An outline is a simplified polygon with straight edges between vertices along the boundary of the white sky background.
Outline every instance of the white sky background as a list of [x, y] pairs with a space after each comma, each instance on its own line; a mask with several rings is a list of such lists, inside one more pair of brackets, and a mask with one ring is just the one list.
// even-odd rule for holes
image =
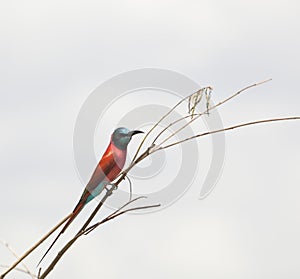
[[[229, 103], [219, 110], [225, 125], [269, 117], [300, 115], [299, 103], [300, 43], [299, 1], [214, 1], [2, 1], [0, 5], [0, 98], [0, 128], [1, 226], [0, 237], [10, 243], [20, 254], [74, 207], [84, 187], [77, 176], [73, 155], [72, 139], [75, 122], [81, 106], [92, 90], [105, 80], [122, 72], [143, 67], [155, 67], [173, 70], [188, 76], [202, 85], [213, 85], [214, 102], [221, 100], [241, 87], [272, 77], [272, 82], [252, 90]], [[206, 200], [197, 200], [204, 174], [199, 174], [194, 184], [184, 197], [170, 207], [155, 214], [123, 216], [79, 242], [66, 255], [48, 278], [95, 278], [100, 275], [104, 278], [204, 278], [208, 279], [227, 278], [299, 278], [300, 224], [299, 210], [300, 174], [299, 121], [253, 127], [230, 132], [226, 136], [226, 159], [223, 174], [212, 194]], [[25, 262], [33, 269], [47, 247], [48, 242]], [[4, 247], [0, 247], [0, 264], [12, 263], [13, 258]], [[25, 278], [16, 273], [9, 278]], [[88, 209], [78, 219], [83, 221]], [[48, 260], [58, 251], [58, 244]], [[70, 231], [75, 233], [77, 221]]]

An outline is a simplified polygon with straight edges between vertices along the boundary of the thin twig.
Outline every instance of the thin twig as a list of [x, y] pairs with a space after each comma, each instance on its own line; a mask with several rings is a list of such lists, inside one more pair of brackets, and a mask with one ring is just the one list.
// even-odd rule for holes
[[94, 225], [100, 225], [117, 217], [124, 214], [125, 213], [132, 211], [138, 210], [145, 209], [153, 208], [161, 206], [161, 204], [153, 204], [155, 205], [150, 205], [137, 207], [131, 208], [121, 211], [114, 215], [110, 216], [110, 218], [106, 218], [102, 221], [97, 224]]
[[139, 197], [138, 197], [134, 199], [127, 202], [119, 208], [105, 218], [99, 222], [91, 226], [85, 230], [84, 234], [86, 235], [92, 231], [92, 230], [98, 226], [98, 224], [102, 223], [103, 220], [108, 219], [119, 212], [124, 208], [130, 204], [138, 200], [144, 198], [148, 198], [145, 196], [141, 196]]
[[[16, 268], [13, 269], [16, 271], [18, 271], [29, 275], [33, 278], [38, 278], [37, 276], [31, 273], [24, 269], [16, 267]], [[9, 268], [10, 266], [8, 265], [0, 264], [0, 267], [3, 268]]]
[[160, 204], [155, 204], [153, 205], [149, 205], [137, 207], [130, 208], [125, 210], [118, 210], [118, 212], [110, 215], [105, 218], [99, 222], [86, 229], [87, 230], [83, 233], [86, 235], [93, 231], [95, 229], [99, 226], [121, 215], [130, 211], [145, 209], [153, 208], [161, 206]]
[[[19, 256], [17, 254], [13, 249], [6, 241], [0, 240], [0, 241], [11, 253], [15, 258], [19, 260]], [[31, 278], [35, 278], [35, 276], [24, 263], [22, 265], [24, 269], [31, 277]]]
[[207, 109], [202, 113], [198, 114], [197, 116], [193, 118], [185, 124], [180, 128], [175, 131], [169, 136], [165, 139], [158, 145], [157, 149], [160, 149], [160, 146], [177, 134], [182, 130], [188, 126], [193, 122], [197, 120], [198, 118], [221, 105], [236, 97], [243, 92], [251, 88], [258, 86], [267, 82], [271, 81], [273, 79], [269, 79], [261, 82], [255, 83], [246, 87], [245, 87], [217, 104], [209, 108], [205, 108]]
[[200, 90], [202, 89], [199, 89], [199, 90], [191, 94], [190, 94], [182, 99], [175, 105], [164, 115], [157, 121], [145, 135], [137, 149], [137, 150], [132, 160], [132, 164], [134, 162], [137, 157], [139, 152], [145, 141], [151, 132], [166, 118], [182, 103], [191, 96]]
[[[160, 136], [167, 130], [171, 127], [175, 125], [177, 123], [183, 120], [191, 117], [190, 113], [189, 115], [187, 115], [175, 120], [175, 121], [172, 122], [158, 133], [158, 134], [154, 139], [152, 142], [152, 144], [156, 144], [155, 143]], [[193, 116], [197, 116], [201, 114], [193, 114]]]
[[78, 238], [80, 235], [81, 234], [76, 234], [76, 236], [68, 242], [58, 254], [56, 257], [45, 271], [40, 275], [39, 279], [44, 279], [51, 271], [52, 270], [63, 255], [72, 245]]
[[2, 279], [10, 272], [21, 262], [30, 254], [40, 245], [53, 233], [64, 223], [70, 218], [71, 214], [70, 214], [67, 216], [54, 227], [45, 235], [35, 244], [28, 250], [15, 262], [2, 274], [1, 273], [0, 279]]
[[129, 175], [124, 176], [126, 177], [129, 183], [129, 191], [130, 189], [129, 201], [133, 200], [132, 199], [132, 184], [131, 179], [127, 176]]
[[148, 197], [144, 196], [140, 196], [136, 198], [127, 202], [119, 208], [112, 213], [107, 217], [105, 218], [109, 218], [114, 215], [121, 211], [122, 209], [138, 200], [142, 199], [146, 199]]
[[247, 126], [264, 123], [281, 121], [296, 120], [300, 120], [300, 117], [296, 116], [294, 117], [287, 117], [281, 118], [267, 119], [250, 122], [245, 123], [232, 126], [225, 128], [212, 131], [199, 134], [192, 136], [187, 138], [168, 145], [159, 147], [159, 148], [154, 151], [156, 151], [168, 148], [182, 143], [193, 139], [208, 135], [212, 134], [226, 131]]

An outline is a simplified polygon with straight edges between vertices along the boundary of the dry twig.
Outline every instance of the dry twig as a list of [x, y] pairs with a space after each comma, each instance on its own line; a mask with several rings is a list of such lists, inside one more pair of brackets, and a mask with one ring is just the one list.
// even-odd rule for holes
[[[19, 256], [17, 254], [13, 249], [6, 241], [0, 240], [0, 241], [10, 252], [16, 259], [20, 260]], [[22, 265], [24, 269], [19, 269], [21, 268], [17, 269], [17, 270], [28, 274], [32, 279], [36, 278], [36, 276], [31, 272], [27, 266], [23, 263]], [[7, 267], [6, 265], [5, 267]]]

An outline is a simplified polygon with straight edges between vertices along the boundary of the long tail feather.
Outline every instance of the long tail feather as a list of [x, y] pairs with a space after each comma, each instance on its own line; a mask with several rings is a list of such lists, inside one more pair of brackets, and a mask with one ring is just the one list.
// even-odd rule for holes
[[73, 211], [74, 212], [70, 215], [69, 219], [63, 228], [56, 237], [41, 259], [38, 264], [37, 267], [38, 267], [48, 253], [54, 245], [59, 238], [65, 231], [69, 226], [71, 223], [80, 212], [84, 206], [84, 204], [81, 200], [77, 205]]

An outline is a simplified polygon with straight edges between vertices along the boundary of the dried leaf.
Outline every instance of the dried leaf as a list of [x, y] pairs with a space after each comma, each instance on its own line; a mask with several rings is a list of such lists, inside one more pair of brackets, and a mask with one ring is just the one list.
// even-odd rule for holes
[[207, 87], [202, 88], [190, 96], [188, 102], [188, 112], [191, 116], [191, 118], [193, 118], [195, 114], [195, 110], [197, 106], [200, 102], [203, 96], [203, 94], [205, 94], [206, 100], [206, 107], [207, 111], [205, 111], [209, 114], [210, 101], [211, 97], [212, 87], [209, 86]]

